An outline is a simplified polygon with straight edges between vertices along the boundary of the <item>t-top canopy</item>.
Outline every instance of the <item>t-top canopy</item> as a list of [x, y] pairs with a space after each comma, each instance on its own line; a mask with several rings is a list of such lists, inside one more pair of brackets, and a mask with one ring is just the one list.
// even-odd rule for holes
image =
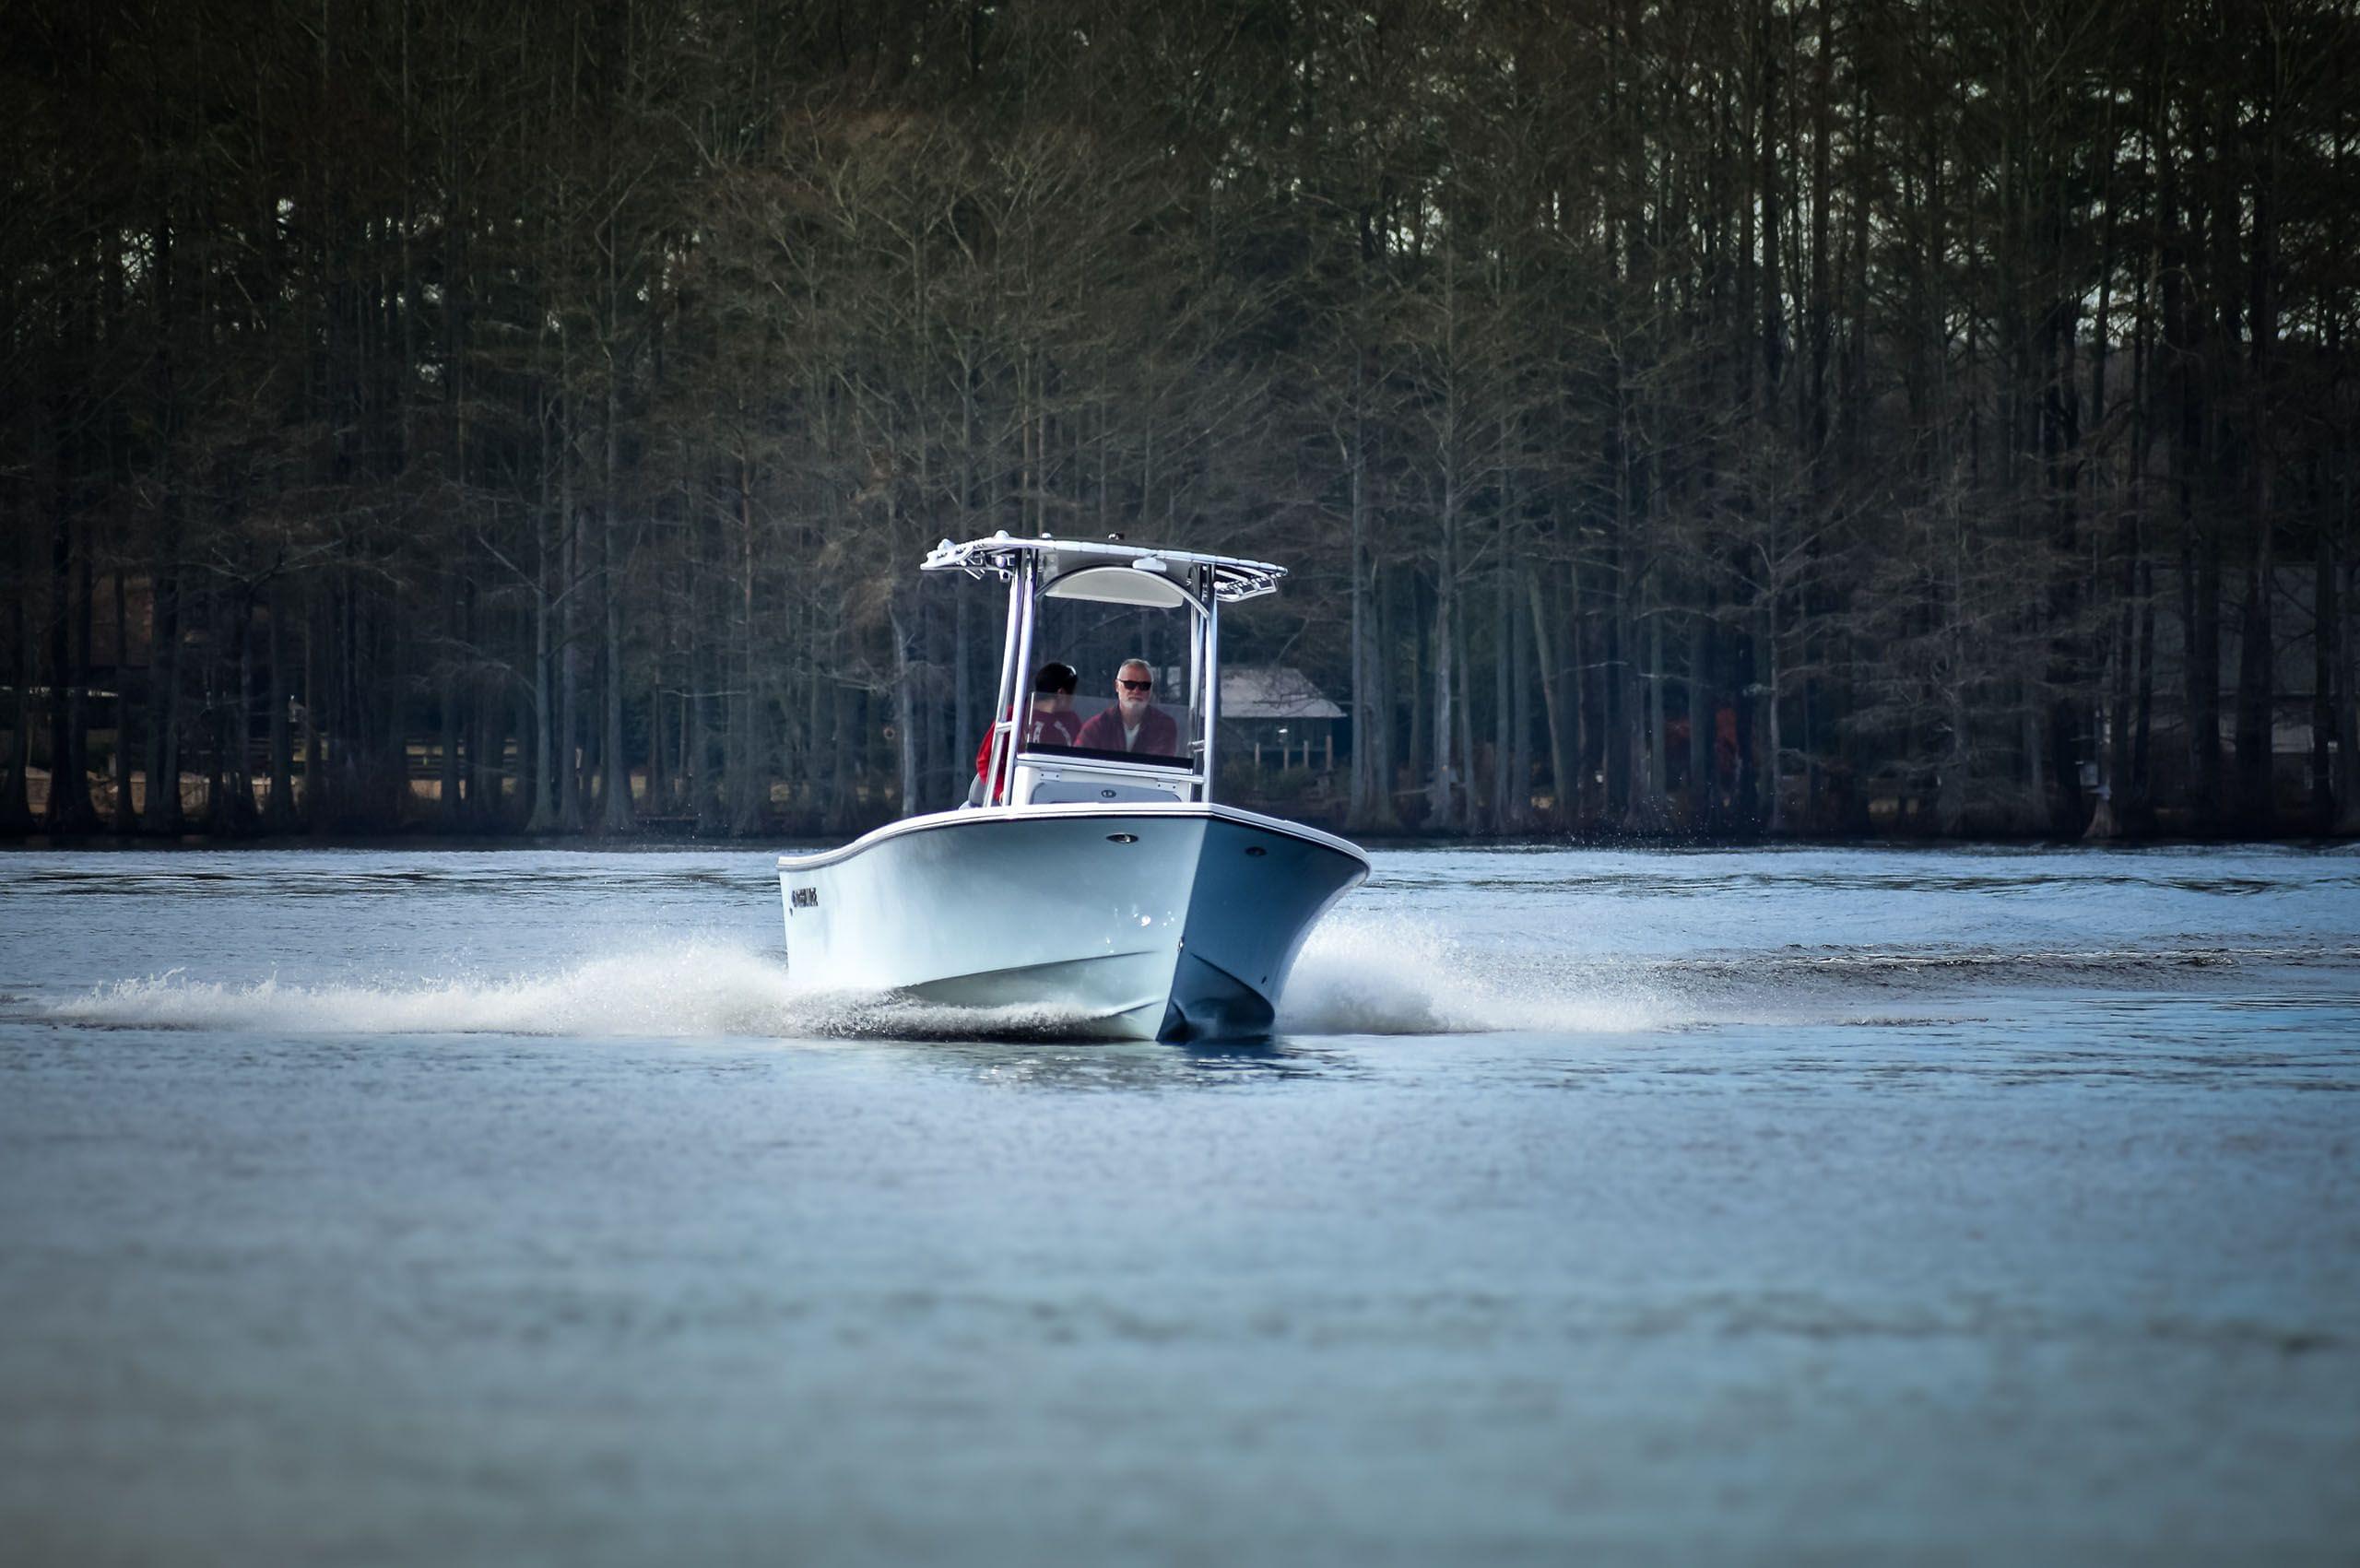
[[[1047, 581], [1082, 568], [1128, 568], [1143, 572], [1191, 576], [1185, 569], [1210, 569], [1216, 598], [1223, 602], [1235, 602], [1273, 593], [1287, 569], [1273, 564], [1237, 558], [1156, 548], [1116, 542], [1068, 539], [1050, 536], [1015, 537], [1004, 532], [958, 544], [945, 538], [924, 559], [923, 571], [962, 571], [974, 577], [1012, 575], [1021, 556], [1029, 552], [1039, 557], [1039, 580]], [[1164, 603], [1162, 595], [1125, 596], [1115, 602]], [[1113, 595], [1087, 591], [1071, 596], [1114, 598]]]

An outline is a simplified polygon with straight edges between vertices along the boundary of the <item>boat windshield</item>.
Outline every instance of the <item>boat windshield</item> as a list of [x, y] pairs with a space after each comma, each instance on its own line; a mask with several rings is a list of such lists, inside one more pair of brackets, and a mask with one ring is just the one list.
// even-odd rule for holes
[[1039, 599], [1032, 645], [1034, 672], [1054, 662], [1071, 666], [1077, 677], [1071, 704], [1044, 710], [1038, 701], [1023, 746], [1024, 753], [1179, 767], [1191, 766], [1203, 725], [1193, 658], [1197, 615], [1186, 604], [1167, 607], [1057, 596], [1053, 591]]

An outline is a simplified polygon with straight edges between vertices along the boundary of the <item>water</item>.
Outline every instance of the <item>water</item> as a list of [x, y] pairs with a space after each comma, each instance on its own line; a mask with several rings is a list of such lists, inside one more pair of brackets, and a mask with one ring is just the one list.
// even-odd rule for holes
[[777, 957], [777, 897], [763, 854], [20, 854], [0, 859], [0, 1535], [8, 1562], [2353, 1562], [2360, 1497], [2360, 855], [2208, 849], [2145, 852], [1397, 853], [1315, 939], [1267, 1048], [1109, 1047], [1026, 1038], [1033, 1020], [898, 1008], [791, 983]]

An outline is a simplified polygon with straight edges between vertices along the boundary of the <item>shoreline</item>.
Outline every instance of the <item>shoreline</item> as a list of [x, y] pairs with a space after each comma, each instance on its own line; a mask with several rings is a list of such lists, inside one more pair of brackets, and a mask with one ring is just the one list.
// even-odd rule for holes
[[[1698, 852], [1851, 849], [1905, 850], [2010, 849], [2030, 851], [2278, 848], [2326, 851], [2360, 847], [2360, 838], [2317, 833], [2121, 836], [2106, 841], [2038, 835], [1821, 835], [1559, 834], [1465, 835], [1394, 832], [1353, 837], [1363, 848], [1382, 851], [1451, 849], [1535, 852], [1565, 850]], [[0, 835], [0, 855], [77, 850], [108, 854], [153, 850], [218, 851], [385, 851], [514, 853], [554, 850], [587, 853], [661, 853], [738, 849], [749, 854], [774, 853], [778, 848], [848, 844], [871, 828], [845, 833], [701, 836], [689, 832], [644, 831], [620, 836], [581, 832], [536, 835], [446, 833], [429, 831], [348, 833], [208, 834], [29, 833]]]

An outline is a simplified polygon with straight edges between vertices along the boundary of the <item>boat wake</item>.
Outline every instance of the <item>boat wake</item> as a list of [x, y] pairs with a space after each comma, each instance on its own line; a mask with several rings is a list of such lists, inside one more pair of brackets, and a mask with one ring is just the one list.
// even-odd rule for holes
[[254, 1032], [303, 1035], [510, 1034], [532, 1036], [691, 1039], [764, 1037], [829, 1039], [1056, 1036], [1081, 1020], [1055, 1008], [944, 1008], [897, 998], [824, 990], [795, 983], [779, 959], [749, 948], [702, 943], [587, 961], [549, 975], [323, 984], [210, 982], [181, 971], [105, 985], [50, 1007], [49, 1016], [60, 1021], [103, 1028]]
[[[2356, 956], [2339, 945], [2291, 949], [2187, 947], [2108, 950], [1911, 952], [1838, 949], [1641, 958], [1459, 943], [1412, 915], [1372, 911], [1331, 916], [1314, 932], [1285, 991], [1277, 1032], [1285, 1036], [1646, 1032], [1724, 1022], [1873, 1021], [1902, 997], [2015, 986], [2170, 986], [2223, 968], [2344, 966]], [[492, 1033], [568, 1037], [975, 1040], [1068, 1038], [1086, 1032], [1087, 1014], [1050, 1007], [962, 1008], [798, 983], [775, 953], [710, 940], [596, 959], [546, 973], [324, 983], [210, 981], [179, 970], [60, 998], [0, 998], [0, 1007], [83, 1027], [347, 1036]]]
[[[1079, 1033], [1088, 1015], [1050, 1007], [962, 1008], [798, 984], [777, 956], [739, 945], [702, 942], [586, 961], [548, 974], [324, 983], [270, 980], [243, 984], [207, 980], [183, 970], [113, 983], [37, 1008], [52, 1020], [87, 1027], [350, 1036], [472, 1033], [626, 1038], [962, 1039], [1053, 1038]], [[1281, 1034], [1428, 1034], [1531, 1030], [1578, 1032], [1646, 1030], [1674, 1021], [1661, 999], [1634, 985], [1578, 988], [1476, 963], [1411, 921], [1370, 917], [1328, 922], [1306, 948], [1286, 993], [1279, 1027]]]
[[1630, 1033], [1700, 1022], [1702, 1014], [1688, 999], [1647, 973], [1623, 967], [1619, 973], [1544, 952], [1508, 953], [1457, 945], [1421, 920], [1396, 914], [1354, 912], [1331, 915], [1313, 931], [1282, 998], [1279, 1030], [1294, 1034], [1429, 1034], [1523, 1032]]

